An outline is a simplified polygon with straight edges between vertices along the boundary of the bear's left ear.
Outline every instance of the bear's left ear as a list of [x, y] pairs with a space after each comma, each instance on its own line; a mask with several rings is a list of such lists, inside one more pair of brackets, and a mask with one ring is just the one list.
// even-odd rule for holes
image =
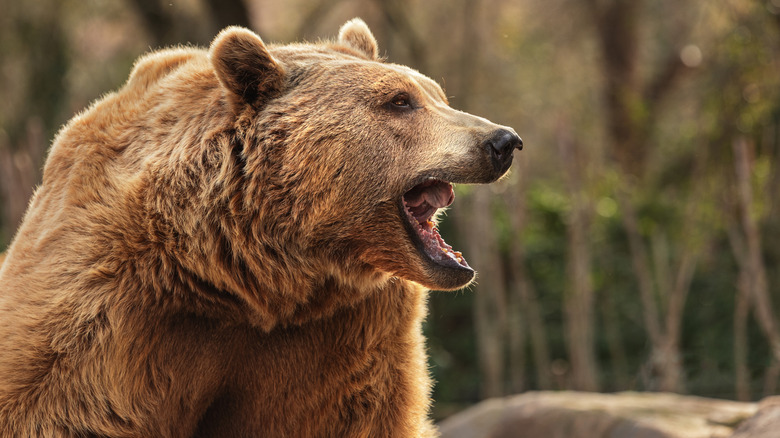
[[367, 25], [361, 18], [354, 18], [343, 25], [340, 29], [338, 38], [338, 42], [364, 55], [371, 60], [378, 60], [378, 47], [377, 42]]
[[230, 26], [221, 31], [213, 41], [209, 50], [209, 55], [219, 80], [224, 87], [232, 94], [232, 105], [243, 103], [258, 108], [281, 91], [284, 85], [284, 70], [271, 55], [262, 40], [253, 32], [242, 27]]

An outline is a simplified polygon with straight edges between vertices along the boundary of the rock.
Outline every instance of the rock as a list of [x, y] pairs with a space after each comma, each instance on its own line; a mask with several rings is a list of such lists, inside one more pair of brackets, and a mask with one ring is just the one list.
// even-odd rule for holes
[[[439, 426], [442, 438], [730, 438], [736, 425], [755, 414], [758, 408], [757, 403], [747, 403], [665, 393], [646, 393], [626, 392], [614, 394], [606, 394], [564, 391], [560, 392], [531, 392], [511, 397], [488, 400], [442, 421]], [[779, 403], [775, 414], [780, 415]]]
[[741, 423], [730, 438], [776, 438], [780, 437], [780, 395], [763, 399], [758, 406], [758, 412], [753, 416], [747, 420]]

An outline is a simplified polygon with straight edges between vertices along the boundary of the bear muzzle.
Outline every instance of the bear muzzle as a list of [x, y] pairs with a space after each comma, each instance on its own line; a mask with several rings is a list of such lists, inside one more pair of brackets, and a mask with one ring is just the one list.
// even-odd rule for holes
[[423, 278], [413, 278], [419, 282], [434, 289], [454, 289], [465, 286], [474, 278], [474, 272], [462, 254], [444, 241], [438, 231], [435, 218], [437, 211], [450, 205], [454, 201], [453, 183], [475, 184], [492, 182], [502, 177], [511, 167], [514, 151], [523, 149], [523, 140], [510, 128], [493, 125], [493, 129], [485, 132], [473, 141], [472, 154], [462, 155], [471, 159], [470, 163], [462, 162], [452, 167], [439, 169], [429, 176], [425, 176], [403, 194], [399, 203], [401, 217], [413, 245], [417, 250], [425, 267]]

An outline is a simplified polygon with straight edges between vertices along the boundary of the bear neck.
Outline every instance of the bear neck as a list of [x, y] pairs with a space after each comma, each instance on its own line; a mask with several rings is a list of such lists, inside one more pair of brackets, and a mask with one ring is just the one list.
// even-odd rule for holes
[[[273, 206], [255, 204], [263, 189], [247, 190], [235, 144], [241, 140], [241, 133], [227, 132], [223, 135], [191, 147], [192, 151], [176, 154], [163, 160], [165, 166], [149, 169], [152, 176], [136, 200], [145, 213], [137, 223], [138, 237], [123, 240], [144, 242], [140, 248], [130, 249], [138, 258], [132, 271], [150, 273], [147, 283], [153, 288], [155, 297], [170, 300], [197, 312], [216, 308], [214, 317], [243, 320], [268, 331], [279, 325], [299, 324], [328, 317], [340, 309], [354, 306], [373, 294], [381, 293], [392, 283], [404, 282], [357, 260], [347, 248], [338, 249], [336, 245], [320, 245], [315, 248], [299, 243], [308, 241], [301, 231], [278, 226], [270, 220], [259, 220], [265, 215], [275, 219]], [[201, 189], [183, 190], [180, 196], [171, 196], [168, 190], [172, 187], [197, 187]], [[208, 212], [204, 217], [193, 219], [192, 211]]]

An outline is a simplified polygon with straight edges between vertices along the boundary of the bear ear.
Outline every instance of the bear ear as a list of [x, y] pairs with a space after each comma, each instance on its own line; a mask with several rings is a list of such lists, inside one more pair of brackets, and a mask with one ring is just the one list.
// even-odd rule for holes
[[339, 43], [355, 50], [364, 55], [371, 60], [378, 60], [378, 48], [377, 41], [364, 21], [359, 18], [354, 18], [343, 25], [340, 29], [338, 39]]
[[284, 84], [284, 72], [282, 68], [271, 55], [262, 40], [253, 32], [242, 27], [230, 26], [221, 31], [212, 43], [209, 52], [210, 58], [220, 82], [233, 95], [232, 104], [245, 103], [257, 108], [280, 92]]

